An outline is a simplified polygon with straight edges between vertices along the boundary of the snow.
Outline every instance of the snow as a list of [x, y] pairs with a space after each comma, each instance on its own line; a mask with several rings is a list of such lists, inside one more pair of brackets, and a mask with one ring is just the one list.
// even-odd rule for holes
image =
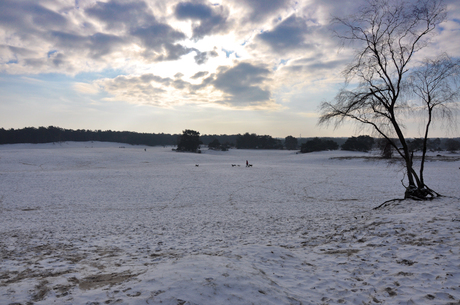
[[[371, 209], [387, 200], [402, 196], [403, 173], [398, 165], [391, 165], [368, 154], [340, 151], [300, 154], [290, 151], [233, 150], [222, 152], [203, 150], [202, 154], [178, 153], [167, 147], [132, 146], [118, 143], [68, 142], [57, 144], [20, 144], [0, 146], [0, 304], [342, 304], [458, 304], [460, 300], [460, 156], [451, 154], [426, 163], [426, 183], [447, 197], [427, 202], [406, 201], [375, 210]], [[250, 169], [245, 167], [246, 160], [253, 165]]]

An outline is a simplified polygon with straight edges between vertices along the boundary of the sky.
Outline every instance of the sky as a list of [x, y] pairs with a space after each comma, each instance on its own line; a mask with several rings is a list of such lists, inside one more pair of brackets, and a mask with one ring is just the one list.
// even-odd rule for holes
[[[185, 129], [192, 129], [204, 134], [234, 134], [247, 132], [282, 137], [290, 135], [303, 137], [320, 136], [344, 137], [362, 134], [362, 130], [350, 123], [338, 129], [317, 126], [320, 102], [331, 101], [344, 85], [343, 70], [353, 57], [353, 50], [340, 42], [334, 34], [331, 24], [332, 17], [345, 17], [357, 11], [364, 3], [360, 0], [315, 0], [301, 1], [279, 0], [188, 1], [144, 0], [37, 0], [0, 0], [0, 127], [7, 129], [28, 127], [53, 126], [69, 129], [111, 130], [155, 133], [180, 133]], [[460, 57], [460, 3], [456, 0], [446, 0], [447, 18], [436, 30], [429, 45], [420, 52], [420, 56], [429, 57], [445, 52], [455, 58]], [[457, 130], [447, 132], [439, 123], [432, 131], [431, 136], [460, 136]], [[415, 137], [422, 135], [415, 123], [408, 135]], [[407, 126], [413, 125], [409, 116]]]

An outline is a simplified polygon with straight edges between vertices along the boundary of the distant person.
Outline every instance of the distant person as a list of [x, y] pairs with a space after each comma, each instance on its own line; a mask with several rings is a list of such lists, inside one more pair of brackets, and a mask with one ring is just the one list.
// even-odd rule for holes
[[250, 166], [249, 165], [248, 160], [246, 160], [246, 167]]

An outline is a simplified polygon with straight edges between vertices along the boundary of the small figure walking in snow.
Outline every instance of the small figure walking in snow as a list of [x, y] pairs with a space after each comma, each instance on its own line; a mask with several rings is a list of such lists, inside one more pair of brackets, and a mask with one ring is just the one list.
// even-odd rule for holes
[[246, 167], [250, 166], [249, 165], [248, 160], [246, 160]]

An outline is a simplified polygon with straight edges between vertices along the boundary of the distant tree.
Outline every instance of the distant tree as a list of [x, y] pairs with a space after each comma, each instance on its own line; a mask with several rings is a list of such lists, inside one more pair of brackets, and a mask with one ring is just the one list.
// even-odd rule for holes
[[257, 138], [257, 148], [262, 149], [281, 149], [284, 147], [283, 146], [280, 140], [274, 138], [268, 135], [258, 135]]
[[275, 139], [270, 136], [266, 135], [259, 135], [246, 133], [243, 135], [238, 135], [236, 142], [236, 148], [241, 149], [282, 149], [282, 145], [280, 140]]
[[220, 149], [221, 145], [221, 144], [218, 139], [215, 139], [209, 143], [208, 146], [209, 149], [214, 149], [212, 150]]
[[179, 138], [179, 142], [178, 144], [177, 151], [182, 151], [197, 152], [198, 148], [200, 144], [200, 140], [199, 137], [200, 133], [196, 131], [186, 129], [188, 130], [184, 130], [182, 134]]
[[235, 148], [235, 144], [230, 142], [226, 141], [223, 145], [228, 148]]
[[448, 139], [446, 142], [446, 150], [451, 152], [454, 153], [459, 150], [460, 150], [460, 141], [453, 139]]
[[[222, 144], [223, 143], [235, 143], [237, 138], [238, 138], [238, 135], [221, 135], [214, 134], [208, 135], [204, 135], [200, 134], [200, 141], [204, 142], [202, 143], [206, 145], [207, 145], [216, 139]], [[236, 145], [232, 144], [230, 145], [234, 146]]]
[[220, 145], [220, 150], [224, 151], [228, 151], [232, 145], [233, 144], [231, 144], [227, 142], [225, 143]]
[[294, 137], [290, 135], [285, 138], [284, 146], [289, 150], [296, 150], [298, 146], [298, 142], [297, 138], [294, 138]]
[[317, 137], [313, 139], [308, 141], [301, 146], [301, 152], [303, 153], [307, 153], [316, 151], [333, 150], [337, 150], [339, 147], [337, 143], [331, 140], [324, 140]]
[[257, 148], [257, 135], [253, 133], [253, 134], [246, 133], [243, 135], [238, 135], [238, 137], [236, 141], [236, 148], [241, 149], [253, 149]]
[[422, 151], [423, 149], [424, 143], [424, 139], [422, 138], [415, 138], [411, 140], [409, 140], [407, 141], [409, 149], [409, 151], [414, 152], [418, 151]]
[[435, 138], [437, 139], [429, 139], [427, 143], [427, 148], [432, 151], [437, 151], [441, 150], [441, 142], [440, 138]]
[[222, 145], [218, 139], [214, 139], [208, 144], [208, 148], [212, 150], [215, 150], [228, 151], [231, 146], [232, 146], [231, 144], [227, 142], [223, 144]]
[[391, 159], [393, 156], [393, 147], [391, 143], [391, 142], [384, 138], [382, 138], [378, 140], [377, 145], [378, 149], [380, 149], [381, 154], [382, 158], [387, 159]]
[[371, 150], [373, 146], [374, 142], [373, 138], [367, 135], [366, 136], [360, 135], [362, 136], [348, 138], [346, 142], [341, 146], [342, 150], [354, 151], [358, 151], [367, 152]]

